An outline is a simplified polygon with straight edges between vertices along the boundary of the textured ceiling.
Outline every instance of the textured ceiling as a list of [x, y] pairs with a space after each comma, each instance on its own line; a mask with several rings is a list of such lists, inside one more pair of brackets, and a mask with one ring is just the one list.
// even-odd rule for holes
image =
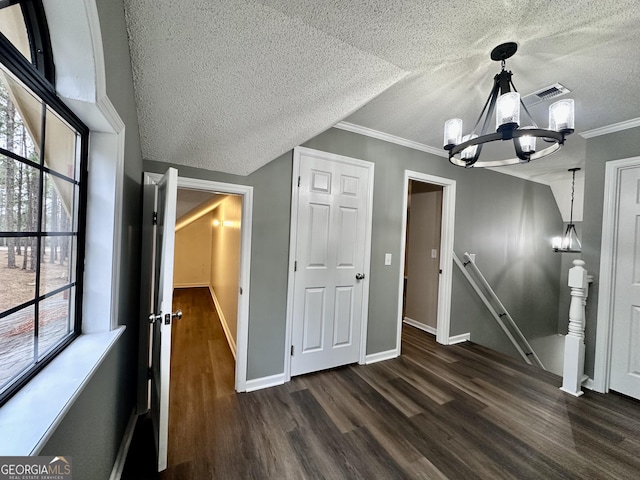
[[[541, 1], [494, 0], [478, 2], [447, 0], [424, 1], [316, 0], [214, 1], [125, 0], [138, 112], [144, 157], [244, 175], [342, 120], [441, 149], [443, 121], [454, 116], [462, 118], [467, 128], [474, 124], [500, 66], [488, 58], [493, 46], [511, 40], [519, 44], [518, 53], [506, 63], [518, 90], [524, 95], [558, 81], [573, 91], [565, 97], [576, 99], [576, 133], [640, 117], [640, 97], [634, 90], [640, 70], [640, 7], [637, 0]], [[503, 167], [501, 171], [550, 183], [567, 175], [566, 169], [584, 162], [585, 139], [573, 134], [559, 153], [527, 165]], [[547, 126], [547, 101], [530, 108], [538, 125]]]

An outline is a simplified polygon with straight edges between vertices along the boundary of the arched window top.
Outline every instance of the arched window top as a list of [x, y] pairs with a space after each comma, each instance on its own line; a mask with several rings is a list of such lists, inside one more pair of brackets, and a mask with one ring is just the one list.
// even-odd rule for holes
[[30, 63], [53, 85], [55, 81], [55, 71], [47, 24], [41, 0], [0, 0], [0, 33], [14, 48], [16, 52]]

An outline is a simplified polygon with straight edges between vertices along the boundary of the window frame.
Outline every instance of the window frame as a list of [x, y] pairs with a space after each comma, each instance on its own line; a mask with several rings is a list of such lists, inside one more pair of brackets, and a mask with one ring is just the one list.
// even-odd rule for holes
[[[82, 326], [83, 295], [87, 205], [89, 138], [89, 129], [67, 106], [57, 95], [54, 85], [53, 55], [43, 6], [41, 0], [7, 1], [0, 1], [0, 9], [11, 5], [20, 4], [27, 28], [32, 56], [32, 63], [22, 55], [0, 31], [0, 62], [43, 102], [42, 120], [44, 125], [47, 107], [58, 115], [77, 132], [80, 144], [79, 152], [78, 197], [75, 272], [75, 282], [70, 279], [69, 284], [75, 283], [75, 296], [73, 307], [74, 320], [73, 331], [65, 337], [43, 357], [33, 359], [33, 364], [21, 373], [0, 395], [0, 407], [4, 404], [81, 334]], [[37, 233], [37, 238], [46, 238], [47, 234], [42, 230], [43, 208], [42, 188], [45, 173], [55, 172], [46, 166], [44, 160], [44, 145], [45, 129], [40, 148], [40, 166], [29, 165], [37, 168], [40, 173], [38, 209], [39, 214]], [[2, 154], [17, 161], [25, 163], [22, 157], [2, 149]], [[51, 296], [50, 294], [34, 295], [33, 302], [38, 303]], [[35, 315], [36, 333], [39, 319]], [[37, 262], [42, 262], [39, 253]]]

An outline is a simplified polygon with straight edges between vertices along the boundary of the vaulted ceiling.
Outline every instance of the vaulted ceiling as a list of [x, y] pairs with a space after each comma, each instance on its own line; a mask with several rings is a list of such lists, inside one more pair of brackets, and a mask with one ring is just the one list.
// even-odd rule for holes
[[[474, 124], [500, 66], [488, 58], [491, 49], [502, 42], [517, 41], [520, 49], [506, 64], [519, 91], [525, 95], [557, 82], [569, 88], [576, 103], [576, 132], [579, 133], [640, 117], [640, 96], [635, 93], [640, 70], [640, 8], [636, 0], [556, 1], [487, 0], [479, 2], [448, 0], [360, 0], [348, 1], [326, 0], [203, 0], [176, 2], [172, 0], [125, 0], [137, 107], [144, 158], [245, 175], [341, 121], [372, 129], [440, 149], [444, 120], [460, 116], [467, 127]], [[550, 183], [584, 161], [585, 139], [573, 134], [559, 153], [527, 165], [503, 167], [501, 171]], [[546, 128], [548, 101], [530, 108], [536, 122]]]

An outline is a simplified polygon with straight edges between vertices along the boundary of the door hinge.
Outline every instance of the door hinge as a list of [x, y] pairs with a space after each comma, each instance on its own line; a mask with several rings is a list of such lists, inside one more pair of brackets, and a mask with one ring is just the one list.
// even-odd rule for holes
[[152, 224], [157, 226], [158, 216], [157, 212], [153, 212]]
[[147, 379], [150, 380], [152, 379], [152, 369], [149, 367], [147, 370]]
[[298, 271], [297, 270], [297, 261], [294, 261], [294, 272]]
[[301, 176], [298, 176], [298, 180], [297, 185], [299, 188], [301, 184]]
[[243, 291], [242, 287], [239, 287], [239, 292], [241, 296], [243, 293]]
[[294, 347], [295, 346], [291, 345], [290, 354], [292, 357], [294, 354]]

